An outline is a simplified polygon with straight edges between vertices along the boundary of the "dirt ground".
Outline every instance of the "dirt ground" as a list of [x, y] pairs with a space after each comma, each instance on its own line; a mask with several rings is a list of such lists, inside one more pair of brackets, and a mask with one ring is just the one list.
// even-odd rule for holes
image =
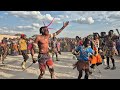
[[[0, 61], [0, 79], [37, 79], [39, 75], [39, 72], [38, 63], [33, 64], [32, 66], [24, 71], [23, 71], [21, 67], [21, 62], [22, 64], [23, 59], [21, 55], [17, 56], [8, 56], [5, 60], [5, 65], [2, 65]], [[55, 61], [54, 64], [55, 72], [57, 79], [77, 79], [78, 73], [77, 69], [73, 70], [73, 66], [72, 65], [78, 60], [73, 59], [73, 55], [69, 52], [65, 52], [63, 53], [62, 51], [62, 55], [59, 55], [59, 57], [60, 61]], [[103, 68], [107, 67], [103, 65], [99, 66], [97, 70], [96, 68], [95, 71], [92, 73], [94, 74], [90, 76], [89, 79], [120, 79], [120, 57], [116, 56], [115, 55], [116, 69], [117, 70], [106, 70]], [[46, 72], [43, 78], [44, 79], [50, 79], [50, 75], [48, 71], [48, 69], [46, 69]], [[27, 62], [27, 66], [28, 66], [32, 63], [31, 56], [29, 55], [30, 57], [28, 61]], [[99, 73], [98, 69], [101, 71], [101, 73]], [[111, 62], [110, 60], [110, 64], [112, 68]], [[36, 56], [37, 58], [37, 53]], [[84, 73], [83, 74], [84, 76]]]

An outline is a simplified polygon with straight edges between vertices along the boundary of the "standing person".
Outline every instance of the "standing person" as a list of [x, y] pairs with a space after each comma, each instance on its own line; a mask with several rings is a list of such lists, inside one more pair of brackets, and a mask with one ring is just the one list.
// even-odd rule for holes
[[78, 36], [76, 36], [76, 40], [77, 46], [80, 42], [80, 37]]
[[99, 45], [99, 38], [98, 34], [94, 34], [94, 50], [97, 51], [98, 51]]
[[9, 38], [7, 43], [8, 49], [8, 55], [11, 55], [12, 50], [11, 52], [12, 48], [11, 50], [12, 43], [11, 38]]
[[94, 41], [93, 37], [90, 37], [90, 45], [93, 50], [94, 48]]
[[18, 51], [19, 55], [22, 55], [22, 53], [20, 49], [19, 40], [20, 42], [21, 37], [16, 39], [18, 40]]
[[66, 22], [64, 23], [62, 28], [56, 32], [52, 34], [49, 34], [48, 27], [49, 26], [44, 26], [40, 28], [40, 34], [42, 35], [38, 35], [35, 40], [35, 42], [38, 46], [39, 50], [38, 60], [40, 72], [40, 74], [38, 78], [39, 79], [41, 79], [45, 73], [46, 66], [46, 64], [48, 68], [51, 76], [51, 78], [55, 78], [54, 71], [53, 63], [52, 59], [49, 54], [49, 38], [52, 38], [59, 34], [69, 23], [70, 22]]
[[4, 52], [4, 58], [6, 58], [8, 54], [8, 50], [7, 41], [8, 41], [6, 37], [4, 37], [2, 41], [2, 45], [3, 43], [5, 48], [3, 49], [5, 49]]
[[64, 44], [64, 39], [62, 37], [61, 42], [61, 51], [64, 52], [64, 48], [65, 42]]
[[33, 47], [33, 42], [35, 42], [31, 39], [33, 38], [29, 38], [28, 42], [27, 42], [28, 54], [32, 52], [31, 51]]
[[60, 55], [61, 55], [61, 45], [60, 40], [57, 40], [57, 50]]
[[56, 56], [56, 61], [60, 61], [58, 59], [58, 55], [57, 42], [57, 38], [55, 37], [54, 36], [51, 42], [52, 55], [52, 59], [55, 60], [53, 58], [55, 53]]
[[116, 42], [116, 47], [119, 55], [120, 57], [120, 38], [119, 36]]
[[28, 42], [28, 49], [30, 52], [33, 62], [35, 63], [34, 58], [33, 60], [33, 56], [35, 53], [34, 47], [33, 43], [34, 41], [31, 37]]
[[[27, 68], [25, 67], [26, 63], [26, 62], [29, 58], [29, 56], [27, 54], [27, 42], [26, 35], [25, 34], [21, 34], [21, 37], [19, 41], [19, 47], [20, 49], [24, 60], [21, 65], [23, 70], [24, 69]], [[32, 57], [33, 63], [35, 63], [35, 61]]]
[[27, 59], [28, 61], [29, 56], [27, 54], [27, 44], [26, 35], [25, 34], [21, 34], [21, 37], [19, 41], [19, 46], [24, 60], [21, 65], [23, 70], [24, 69], [27, 68], [25, 67]]
[[[93, 51], [92, 48], [90, 47], [90, 44], [86, 42], [85, 42], [84, 47], [82, 45], [78, 45], [77, 48], [75, 49], [75, 55], [77, 51], [77, 53], [79, 53], [79, 55], [77, 56], [77, 59], [78, 61], [74, 64], [74, 68], [76, 68], [77, 67], [77, 69], [79, 71], [78, 79], [81, 79], [82, 75], [83, 75], [83, 71], [85, 71], [85, 76], [84, 76], [84, 79], [88, 79], [89, 78], [89, 73], [90, 71], [89, 71], [89, 56], [93, 54]], [[85, 47], [85, 48], [84, 48]]]
[[117, 36], [112, 33], [114, 33], [113, 30], [110, 30], [108, 33], [108, 34], [105, 41], [107, 42], [105, 42], [106, 44], [106, 53], [107, 63], [107, 67], [104, 69], [110, 69], [109, 63], [109, 57], [112, 61], [113, 67], [111, 69], [112, 70], [116, 69], [114, 57], [113, 59], [113, 55], [114, 56], [116, 52], [115, 51], [114, 44], [114, 40], [119, 37], [117, 37]]
[[73, 59], [77, 59], [74, 57], [78, 56], [76, 55], [74, 53], [76, 49], [79, 45], [81, 45], [83, 44], [80, 44], [80, 40], [79, 36], [76, 36], [75, 38], [74, 49], [72, 51], [73, 56], [74, 54], [73, 58]]
[[13, 56], [17, 56], [18, 54], [18, 43], [16, 39], [14, 37], [12, 45], [13, 52]]
[[100, 41], [100, 45], [99, 52], [102, 58], [102, 61], [104, 65], [108, 65], [106, 64], [105, 51], [106, 51], [105, 44], [106, 32], [101, 32]]
[[7, 47], [6, 42], [5, 44], [3, 39], [2, 42], [0, 44], [0, 60], [2, 60], [2, 64], [4, 64], [4, 60], [6, 57]]
[[71, 52], [74, 52], [75, 47], [75, 43], [73, 39], [70, 45], [71, 45]]

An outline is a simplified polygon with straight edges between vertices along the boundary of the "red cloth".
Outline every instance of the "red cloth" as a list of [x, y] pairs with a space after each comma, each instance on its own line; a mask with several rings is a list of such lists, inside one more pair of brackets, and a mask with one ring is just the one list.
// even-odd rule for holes
[[28, 50], [32, 50], [33, 46], [32, 44], [28, 44]]
[[82, 45], [83, 44], [82, 39], [79, 43], [79, 45]]
[[39, 63], [39, 66], [40, 70], [45, 71], [46, 69], [46, 65], [49, 67], [53, 67], [53, 61], [50, 57], [50, 59], [45, 62], [47, 63]]

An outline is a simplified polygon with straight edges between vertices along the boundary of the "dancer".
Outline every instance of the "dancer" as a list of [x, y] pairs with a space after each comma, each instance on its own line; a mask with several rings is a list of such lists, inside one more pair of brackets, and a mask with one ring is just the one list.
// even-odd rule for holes
[[116, 54], [115, 50], [116, 52], [115, 48], [117, 47], [114, 47], [114, 40], [118, 38], [117, 36], [113, 34], [115, 32], [112, 30], [111, 29], [108, 33], [108, 34], [105, 41], [106, 49], [106, 53], [107, 63], [107, 67], [104, 69], [110, 69], [109, 63], [109, 57], [112, 61], [113, 67], [111, 69], [112, 70], [116, 69], [115, 62], [114, 58], [112, 57]]
[[69, 23], [70, 22], [65, 22], [64, 24], [63, 22], [63, 27], [59, 30], [56, 32], [52, 34], [49, 34], [48, 28], [49, 24], [48, 26], [44, 26], [40, 28], [40, 34], [42, 35], [38, 35], [35, 40], [35, 42], [38, 46], [39, 50], [38, 60], [40, 72], [40, 74], [38, 78], [39, 79], [41, 79], [45, 73], [46, 66], [46, 64], [48, 68], [51, 76], [51, 78], [55, 78], [54, 71], [53, 63], [52, 59], [49, 54], [49, 38], [52, 38], [59, 34]]

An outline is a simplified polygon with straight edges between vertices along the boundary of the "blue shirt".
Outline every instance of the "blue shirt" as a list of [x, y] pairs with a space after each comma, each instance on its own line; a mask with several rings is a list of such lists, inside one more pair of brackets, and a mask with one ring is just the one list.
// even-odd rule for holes
[[90, 47], [89, 47], [85, 49], [86, 53], [89, 55], [94, 53], [93, 49]]
[[76, 58], [79, 60], [81, 60], [88, 61], [89, 55], [90, 54], [94, 53], [93, 52], [92, 48], [90, 47], [89, 47], [85, 49], [84, 50], [83, 46], [79, 46], [76, 48], [76, 52], [77, 51], [81, 54]]

